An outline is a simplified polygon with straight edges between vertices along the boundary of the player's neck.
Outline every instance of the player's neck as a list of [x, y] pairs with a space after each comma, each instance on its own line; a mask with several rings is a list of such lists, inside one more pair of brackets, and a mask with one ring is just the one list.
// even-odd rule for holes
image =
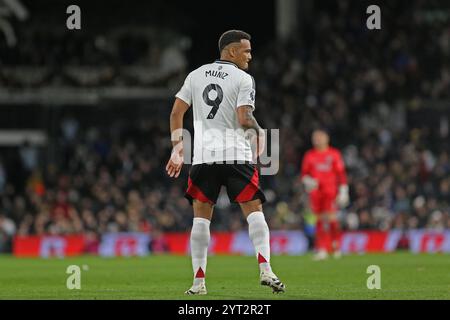
[[329, 146], [324, 146], [322, 147], [316, 147], [315, 149], [319, 152], [323, 152], [328, 150]]
[[232, 61], [234, 60], [230, 57], [225, 55], [224, 56], [220, 56], [219, 61], [222, 61], [231, 63], [235, 65], [237, 65], [235, 61]]

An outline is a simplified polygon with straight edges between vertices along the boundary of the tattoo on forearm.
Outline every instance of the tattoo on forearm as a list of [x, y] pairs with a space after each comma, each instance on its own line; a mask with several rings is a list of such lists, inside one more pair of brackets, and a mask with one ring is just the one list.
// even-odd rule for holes
[[253, 129], [258, 133], [259, 133], [263, 130], [258, 123], [253, 115], [253, 112], [251, 108], [249, 107], [247, 108], [246, 109], [246, 115], [245, 113], [246, 119], [246, 123], [247, 124], [243, 125], [244, 129]]

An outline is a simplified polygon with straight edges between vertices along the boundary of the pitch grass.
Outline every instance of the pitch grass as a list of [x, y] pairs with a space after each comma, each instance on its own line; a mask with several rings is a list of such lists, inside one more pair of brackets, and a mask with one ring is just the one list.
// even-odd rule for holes
[[[192, 274], [190, 258], [186, 256], [151, 256], [143, 258], [104, 258], [88, 256], [62, 259], [20, 259], [9, 256], [0, 256], [0, 299], [146, 299], [169, 300], [188, 299], [198, 300], [209, 299], [250, 299], [254, 300], [269, 299], [438, 299], [450, 299], [450, 255], [428, 254], [393, 253], [389, 254], [355, 255], [345, 256], [339, 260], [330, 259], [326, 261], [314, 262], [310, 254], [303, 256], [273, 256], [272, 263], [274, 270], [287, 287], [286, 293], [277, 295], [272, 294], [271, 289], [260, 285], [257, 265], [255, 257], [239, 256], [211, 256], [208, 261], [207, 278], [208, 296], [186, 296], [182, 293], [190, 287]], [[81, 269], [81, 290], [67, 290], [66, 285], [67, 276], [66, 270], [69, 265], [78, 265]], [[378, 265], [381, 269], [381, 290], [369, 290], [366, 285], [369, 276], [366, 272], [368, 265]]]

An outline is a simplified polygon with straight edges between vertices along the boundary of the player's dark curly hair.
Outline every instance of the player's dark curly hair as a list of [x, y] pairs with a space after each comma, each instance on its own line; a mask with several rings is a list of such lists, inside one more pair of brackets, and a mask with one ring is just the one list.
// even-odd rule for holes
[[242, 39], [251, 40], [251, 38], [250, 34], [240, 30], [230, 30], [225, 32], [220, 36], [218, 44], [219, 50], [219, 52], [223, 52], [222, 51], [228, 44], [236, 42], [240, 42]]

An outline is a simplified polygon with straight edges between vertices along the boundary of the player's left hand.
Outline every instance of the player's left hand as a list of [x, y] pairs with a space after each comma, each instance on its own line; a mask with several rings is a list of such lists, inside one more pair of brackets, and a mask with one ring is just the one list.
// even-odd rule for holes
[[348, 185], [340, 185], [338, 195], [336, 199], [336, 201], [339, 207], [341, 208], [345, 208], [349, 203], [349, 190]]
[[182, 142], [181, 142], [174, 146], [172, 150], [171, 156], [166, 166], [166, 170], [169, 176], [172, 177], [176, 178], [180, 175], [182, 167], [184, 163], [183, 148]]
[[255, 135], [253, 136], [251, 142], [252, 145], [255, 146], [255, 152], [253, 152], [253, 161], [256, 162], [259, 157], [263, 154], [265, 147], [265, 133], [262, 133], [258, 135], [259, 136]]

